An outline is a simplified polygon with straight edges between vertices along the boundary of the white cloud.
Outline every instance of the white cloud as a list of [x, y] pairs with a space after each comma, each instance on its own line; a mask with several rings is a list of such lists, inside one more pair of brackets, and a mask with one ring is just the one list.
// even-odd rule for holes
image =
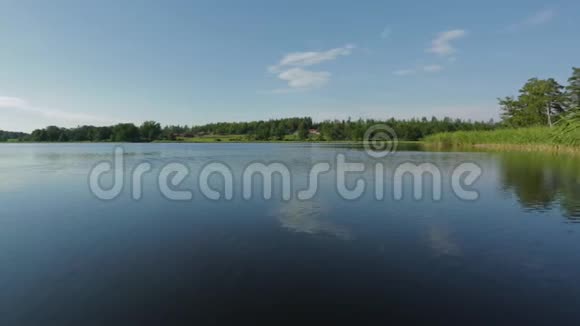
[[427, 66], [423, 66], [423, 71], [428, 72], [435, 73], [433, 72], [438, 72], [444, 69], [443, 68], [441, 65], [425, 65]]
[[276, 72], [285, 67], [291, 66], [300, 67], [310, 66], [324, 62], [333, 60], [340, 56], [345, 56], [350, 55], [355, 46], [350, 44], [346, 45], [347, 46], [332, 49], [325, 51], [294, 52], [286, 55], [282, 58], [278, 64], [269, 68], [270, 72]]
[[268, 67], [268, 72], [277, 74], [277, 77], [287, 83], [289, 89], [278, 89], [271, 92], [277, 93], [285, 93], [297, 90], [307, 90], [320, 87], [328, 83], [332, 73], [325, 71], [313, 71], [302, 68], [311, 66], [325, 62], [335, 60], [337, 57], [350, 55], [355, 46], [349, 44], [342, 47], [336, 48], [325, 51], [293, 52], [285, 55], [276, 65]]
[[534, 26], [545, 24], [553, 20], [556, 15], [555, 11], [551, 9], [545, 9], [535, 13], [519, 22], [517, 22], [509, 26], [508, 29], [510, 31], [515, 31]]
[[280, 79], [288, 82], [288, 86], [292, 88], [304, 89], [308, 89], [320, 87], [326, 84], [329, 80], [331, 73], [322, 71], [320, 72], [311, 71], [300, 68], [291, 68], [291, 69], [281, 72], [278, 76]]
[[82, 124], [109, 124], [117, 122], [113, 119], [91, 115], [83, 113], [77, 113], [53, 109], [38, 107], [31, 104], [26, 100], [21, 98], [15, 97], [0, 96], [0, 109], [11, 110], [27, 113], [43, 117], [56, 124], [63, 126], [74, 126]]
[[447, 56], [452, 54], [456, 52], [456, 49], [452, 46], [451, 42], [458, 39], [463, 37], [468, 33], [464, 30], [460, 29], [451, 30], [442, 32], [438, 34], [436, 38], [432, 42], [431, 47], [427, 49], [427, 52], [434, 53], [443, 56]]

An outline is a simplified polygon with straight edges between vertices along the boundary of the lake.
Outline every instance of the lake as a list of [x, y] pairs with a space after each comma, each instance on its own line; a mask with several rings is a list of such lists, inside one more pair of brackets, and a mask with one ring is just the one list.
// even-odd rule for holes
[[[458, 322], [469, 324], [580, 324], [580, 224], [580, 158], [548, 154], [480, 152], [432, 152], [400, 145], [397, 152], [382, 158], [369, 157], [364, 150], [340, 145], [306, 144], [223, 144], [122, 144], [125, 176], [120, 193], [111, 200], [99, 199], [91, 190], [89, 172], [101, 161], [112, 161], [115, 144], [1, 144], [0, 152], [0, 325], [72, 325], [105, 323], [128, 324], [142, 322], [202, 324], [251, 321], [286, 322], [363, 322], [397, 320], [437, 323]], [[254, 191], [251, 198], [243, 197], [243, 170], [255, 162], [279, 162], [290, 170], [292, 198], [283, 199], [283, 177], [274, 176], [271, 199], [263, 199], [259, 176], [249, 189]], [[212, 161], [225, 164], [232, 173], [232, 198], [209, 199], [199, 186], [199, 172]], [[441, 171], [441, 199], [433, 198], [435, 180], [426, 176], [422, 199], [414, 198], [411, 174], [398, 181], [390, 177], [399, 164], [428, 162]], [[358, 178], [365, 181], [364, 193], [355, 199], [345, 199], [336, 186], [337, 155], [363, 164], [366, 171], [347, 174], [346, 187], [353, 190]], [[451, 173], [465, 161], [481, 167], [481, 176], [467, 188], [478, 198], [466, 200], [452, 191]], [[160, 173], [169, 162], [188, 167], [184, 181], [160, 190]], [[328, 161], [331, 171], [318, 176], [316, 195], [303, 201], [295, 193], [311, 185], [311, 166]], [[151, 163], [151, 170], [142, 175], [139, 199], [135, 199], [131, 173], [137, 164]], [[383, 197], [377, 200], [375, 167], [378, 162], [385, 167]], [[207, 181], [214, 190], [225, 189], [226, 180], [215, 173]], [[189, 191], [191, 200], [168, 199], [167, 191]], [[113, 173], [104, 173], [99, 181], [102, 188], [113, 186]], [[400, 185], [403, 197], [397, 199], [395, 193]]]

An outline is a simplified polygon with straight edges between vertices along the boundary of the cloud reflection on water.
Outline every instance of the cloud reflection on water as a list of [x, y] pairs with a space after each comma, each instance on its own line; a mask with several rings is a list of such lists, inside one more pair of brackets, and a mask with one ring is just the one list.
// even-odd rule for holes
[[350, 240], [354, 239], [352, 232], [348, 227], [338, 224], [330, 218], [330, 209], [320, 202], [314, 201], [304, 201], [294, 200], [287, 203], [283, 203], [278, 214], [276, 215], [282, 227], [300, 233], [328, 235], [335, 237], [342, 240]]

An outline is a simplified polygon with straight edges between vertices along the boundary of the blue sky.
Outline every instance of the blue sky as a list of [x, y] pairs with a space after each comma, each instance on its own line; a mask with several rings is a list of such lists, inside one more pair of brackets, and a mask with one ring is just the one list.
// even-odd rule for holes
[[0, 0], [0, 129], [29, 131], [51, 124], [70, 127], [82, 124], [103, 125], [128, 121], [137, 123], [151, 119], [166, 124], [200, 124], [213, 121], [250, 120], [309, 115], [316, 119], [372, 118], [431, 116], [485, 119], [498, 117], [497, 97], [516, 94], [519, 87], [530, 77], [554, 77], [563, 84], [571, 72], [571, 67], [580, 65], [579, 19], [580, 1], [549, 2], [532, 0], [471, 2], [467, 1], [148, 1], [141, 0], [54, 1]]

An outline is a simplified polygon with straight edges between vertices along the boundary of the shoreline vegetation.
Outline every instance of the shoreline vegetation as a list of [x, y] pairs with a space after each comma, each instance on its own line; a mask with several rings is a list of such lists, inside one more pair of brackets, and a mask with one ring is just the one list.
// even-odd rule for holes
[[497, 150], [572, 152], [580, 153], [580, 68], [572, 68], [573, 72], [566, 87], [551, 79], [530, 78], [519, 91], [518, 97], [506, 97], [498, 99], [501, 112], [501, 121], [476, 121], [446, 118], [425, 118], [376, 120], [372, 119], [314, 121], [309, 117], [301, 117], [244, 122], [226, 122], [187, 126], [175, 125], [162, 126], [156, 121], [146, 121], [139, 126], [129, 123], [122, 123], [112, 126], [81, 126], [74, 128], [60, 128], [53, 125], [30, 133], [0, 131], [0, 142], [74, 142], [78, 143], [97, 142], [169, 142], [198, 143], [329, 142], [359, 144], [380, 137], [385, 130], [379, 130], [369, 135], [367, 131], [379, 124], [389, 126], [399, 142], [422, 142], [426, 145], [451, 148], [466, 147]]
[[482, 151], [489, 152], [487, 151], [500, 152], [535, 152], [559, 154], [569, 154], [580, 155], [580, 147], [576, 146], [539, 144], [515, 144], [503, 143], [476, 144], [444, 145], [439, 143], [421, 142], [421, 145], [427, 148], [439, 150], [454, 151]]
[[440, 133], [425, 137], [424, 142], [427, 146], [450, 148], [464, 148], [468, 147], [487, 150], [514, 151], [536, 151], [566, 153], [580, 153], [580, 124], [574, 128], [567, 130], [560, 126], [555, 128], [543, 127], [517, 128], [501, 129], [489, 131]]
[[469, 146], [483, 149], [537, 151], [568, 152], [576, 153], [580, 152], [580, 68], [573, 68], [572, 76], [568, 80], [568, 86], [559, 85], [554, 79], [544, 79], [530, 78], [519, 91], [518, 97], [507, 97], [498, 99], [501, 110], [502, 123], [496, 129], [480, 131], [464, 131], [446, 132], [429, 135], [424, 138], [425, 142], [434, 145], [441, 146], [464, 147]]
[[[4, 133], [6, 141], [33, 142], [157, 142], [161, 141], [170, 142], [288, 142], [292, 141], [311, 142], [343, 142], [347, 141], [356, 142], [362, 141], [366, 133], [370, 128], [379, 124], [388, 125], [400, 141], [417, 141], [428, 135], [447, 131], [470, 130], [494, 130], [497, 124], [493, 121], [483, 122], [447, 118], [441, 119], [434, 118], [429, 119], [425, 118], [404, 120], [391, 119], [385, 120], [350, 120], [328, 120], [314, 123], [311, 117], [298, 117], [263, 121], [214, 123], [196, 126], [185, 126], [175, 125], [162, 127], [157, 121], [146, 121], [139, 127], [131, 123], [126, 123], [103, 127], [87, 126], [81, 126], [74, 128], [61, 128], [53, 126], [35, 130], [30, 134], [20, 134], [15, 138], [9, 138], [17, 133]], [[0, 141], [3, 136], [0, 132]]]

